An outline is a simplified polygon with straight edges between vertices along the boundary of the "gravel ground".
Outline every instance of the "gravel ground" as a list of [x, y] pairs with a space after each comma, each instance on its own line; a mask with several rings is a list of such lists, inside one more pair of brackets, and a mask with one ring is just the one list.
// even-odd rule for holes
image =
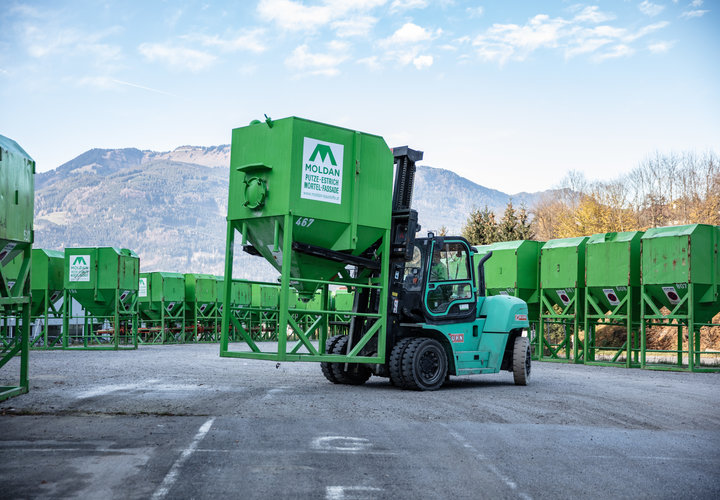
[[[255, 498], [280, 497], [313, 498], [521, 498], [628, 497], [637, 498], [720, 498], [720, 375], [662, 372], [534, 362], [530, 386], [513, 386], [511, 373], [454, 378], [440, 391], [423, 393], [397, 390], [384, 379], [374, 378], [360, 387], [333, 385], [323, 378], [318, 364], [272, 362], [219, 358], [217, 345], [144, 346], [136, 351], [31, 352], [31, 393], [0, 403], [0, 455], [4, 457], [0, 477], [0, 498], [200, 498], [223, 497]], [[0, 371], [0, 383], [12, 383], [17, 370], [16, 359]]]

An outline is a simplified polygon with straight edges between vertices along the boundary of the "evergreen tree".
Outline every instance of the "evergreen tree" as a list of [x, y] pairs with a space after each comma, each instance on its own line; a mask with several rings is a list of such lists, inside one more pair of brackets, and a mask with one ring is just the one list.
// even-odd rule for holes
[[528, 240], [533, 239], [535, 235], [532, 221], [530, 220], [530, 216], [524, 204], [522, 204], [518, 213], [517, 222], [518, 220], [517, 235], [517, 239], [524, 240]]
[[498, 227], [494, 213], [486, 206], [482, 210], [474, 208], [469, 215], [466, 223], [462, 230], [463, 237], [469, 241], [473, 245], [482, 245], [491, 243], [497, 241], [498, 233]]
[[510, 200], [507, 205], [503, 216], [499, 224], [498, 231], [498, 241], [512, 241], [518, 239], [517, 232], [518, 234], [518, 219], [511, 200]]

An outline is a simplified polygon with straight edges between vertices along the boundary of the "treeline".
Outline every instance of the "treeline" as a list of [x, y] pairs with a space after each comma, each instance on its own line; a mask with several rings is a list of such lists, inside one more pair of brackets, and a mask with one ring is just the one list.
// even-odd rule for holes
[[523, 204], [518, 211], [514, 208], [511, 200], [507, 205], [502, 218], [498, 221], [493, 211], [486, 206], [482, 210], [474, 208], [469, 215], [466, 223], [462, 230], [462, 236], [473, 245], [482, 245], [502, 241], [533, 239], [534, 231], [530, 215]]
[[720, 225], [720, 163], [716, 154], [711, 152], [700, 154], [685, 151], [684, 153], [662, 155], [658, 153], [648, 158], [629, 173], [615, 180], [590, 182], [577, 172], [572, 172], [565, 178], [556, 196], [543, 198], [535, 207], [533, 212], [536, 235], [540, 240], [587, 235], [596, 233], [644, 230], [655, 227], [696, 223]]
[[493, 214], [488, 210], [474, 210], [470, 215], [462, 233], [473, 245], [497, 241], [505, 241], [513, 233], [517, 239], [535, 239], [543, 241], [551, 239], [589, 235], [597, 233], [643, 230], [653, 227], [699, 223], [720, 225], [720, 160], [715, 152], [702, 153], [684, 152], [668, 154], [655, 153], [627, 174], [611, 181], [588, 181], [582, 173], [570, 172], [555, 191], [541, 199], [532, 210], [528, 228], [511, 233], [502, 230], [504, 217], [499, 223], [495, 223]]

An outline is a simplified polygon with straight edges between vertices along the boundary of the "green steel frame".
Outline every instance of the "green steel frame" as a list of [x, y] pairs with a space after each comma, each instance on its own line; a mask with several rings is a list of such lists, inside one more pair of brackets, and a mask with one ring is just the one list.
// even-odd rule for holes
[[51, 320], [56, 320], [61, 323], [63, 318], [61, 301], [62, 293], [54, 301], [53, 298], [59, 292], [52, 292], [46, 288], [43, 292], [43, 315], [34, 315], [31, 319], [33, 329], [41, 325], [41, 330], [38, 335], [31, 333], [31, 338], [30, 345], [31, 349], [61, 349], [63, 342], [62, 329], [59, 330], [58, 335], [50, 336]]
[[184, 341], [203, 343], [207, 343], [216, 342], [218, 339], [216, 335], [218, 320], [218, 310], [217, 303], [213, 302], [203, 302], [195, 301], [190, 304], [191, 314], [189, 320], [191, 324], [185, 326], [186, 334]]
[[9, 386], [0, 386], [0, 401], [28, 392], [29, 388], [28, 372], [29, 368], [29, 342], [31, 323], [30, 317], [31, 301], [30, 286], [32, 245], [27, 245], [22, 252], [22, 261], [19, 273], [13, 285], [9, 287], [9, 280], [4, 273], [4, 267], [0, 264], [0, 336], [2, 340], [2, 350], [0, 354], [0, 368], [5, 367], [16, 355], [20, 356], [18, 385]]
[[[290, 259], [284, 259], [281, 268], [280, 298], [277, 327], [277, 351], [262, 351], [251, 335], [232, 312], [231, 297], [231, 280], [226, 277], [232, 277], [235, 234], [242, 231], [242, 221], [229, 221], [227, 226], [224, 305], [223, 309], [220, 353], [222, 357], [261, 359], [280, 361], [316, 361], [366, 363], [385, 363], [385, 354], [387, 299], [387, 286], [381, 285], [388, 282], [390, 239], [390, 231], [385, 229], [380, 248], [381, 260], [381, 275], [373, 279], [360, 277], [353, 279], [344, 271], [343, 276], [344, 282], [306, 279], [291, 277]], [[329, 319], [334, 313], [329, 306], [330, 295], [328, 289], [330, 284], [355, 288], [368, 288], [380, 290], [379, 311], [372, 313], [350, 313], [354, 316], [363, 316], [375, 320], [352, 350], [346, 355], [330, 355], [326, 353], [326, 342], [329, 331]], [[323, 307], [319, 310], [290, 308], [291, 282], [308, 284], [314, 286], [321, 286]], [[276, 234], [282, 234], [282, 255], [291, 255], [294, 225], [291, 214], [287, 214], [283, 216], [282, 228], [276, 218]], [[234, 326], [250, 350], [230, 350], [230, 326]], [[373, 338], [377, 339], [378, 351], [376, 356], [362, 356], [357, 353]], [[311, 316], [315, 319], [307, 329], [300, 326], [294, 316], [298, 314]], [[319, 339], [317, 348], [308, 337], [314, 330], [319, 330]], [[293, 334], [300, 339], [291, 347], [288, 342]], [[244, 234], [242, 244], [246, 243]]]
[[144, 316], [140, 312], [140, 317], [138, 329], [138, 344], [168, 344], [181, 343], [184, 341], [185, 323], [185, 312], [184, 302], [178, 307], [168, 310], [170, 305], [165, 300], [161, 300], [160, 318], [151, 318]]
[[[550, 361], [583, 363], [584, 344], [579, 335], [580, 327], [583, 323], [581, 317], [583, 308], [584, 288], [577, 288], [569, 303], [562, 308], [553, 305], [548, 297], [548, 291], [541, 289], [540, 294], [540, 312], [538, 333], [539, 359], [543, 361]], [[562, 339], [558, 342], [553, 342], [549, 337], [550, 330], [558, 331], [562, 329]]]
[[[640, 367], [640, 357], [641, 347], [639, 338], [641, 326], [640, 316], [635, 311], [638, 299], [639, 287], [627, 286], [627, 293], [614, 308], [608, 311], [589, 293], [585, 292], [584, 317], [584, 363], [590, 365], [636, 367]], [[624, 343], [619, 346], [597, 346], [596, 341], [597, 326], [613, 326], [615, 325], [625, 327], [627, 333]], [[598, 359], [598, 355], [605, 355], [605, 352], [612, 356], [610, 360]]]
[[113, 314], [107, 315], [95, 315], [85, 309], [80, 304], [80, 312], [76, 311], [72, 300], [73, 290], [65, 289], [63, 296], [63, 348], [71, 350], [99, 350], [138, 349], [138, 297], [135, 293], [127, 305], [120, 299], [121, 291], [115, 289]]
[[[713, 366], [702, 366], [702, 360], [711, 356], [716, 359], [720, 358], [720, 351], [702, 351], [700, 345], [701, 336], [703, 327], [720, 327], [720, 324], [697, 322], [695, 316], [695, 310], [692, 306], [698, 297], [697, 289], [698, 285], [689, 282], [687, 292], [667, 315], [662, 313], [662, 306], [643, 287], [641, 299], [641, 315], [643, 319], [641, 326], [640, 342], [641, 367], [645, 369], [699, 372], [720, 372], [720, 363]], [[669, 327], [677, 328], [677, 333], [675, 349], [659, 350], [647, 350], [647, 328], [652, 326]], [[684, 348], [684, 339], [686, 333], [688, 348]], [[658, 357], [659, 361], [649, 359], [648, 355]]]

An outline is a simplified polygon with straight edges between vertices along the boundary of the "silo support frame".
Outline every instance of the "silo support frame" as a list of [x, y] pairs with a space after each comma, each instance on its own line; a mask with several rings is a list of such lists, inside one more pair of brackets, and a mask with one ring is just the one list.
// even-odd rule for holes
[[31, 317], [31, 329], [40, 322], [42, 322], [42, 329], [38, 336], [33, 337], [31, 332], [30, 348], [40, 350], [62, 349], [62, 331], [54, 338], [50, 338], [49, 333], [50, 319], [54, 319], [62, 321], [62, 307], [57, 307], [51, 300], [50, 290], [46, 288], [44, 292], [43, 305], [43, 314]]
[[[19, 355], [19, 376], [17, 385], [9, 386], [0, 386], [0, 401], [29, 392], [29, 349], [31, 300], [30, 295], [31, 245], [27, 245], [22, 254], [23, 260], [18, 277], [13, 286], [9, 287], [7, 278], [2, 271], [4, 267], [0, 266], [0, 317], [3, 340], [2, 350], [0, 354], [0, 370], [4, 367], [14, 358]], [[13, 334], [11, 339], [5, 332], [9, 332], [9, 318], [13, 318]]]
[[[345, 277], [343, 282], [336, 280], [331, 281], [291, 278], [290, 258], [282, 259], [277, 332], [277, 351], [262, 351], [252, 337], [242, 326], [235, 315], [231, 311], [231, 290], [235, 233], [240, 231], [242, 221], [228, 221], [226, 243], [226, 258], [224, 288], [224, 301], [221, 330], [220, 355], [226, 357], [288, 361], [371, 363], [385, 363], [388, 290], [387, 291], [390, 246], [390, 230], [385, 230], [378, 249], [381, 259], [381, 274], [379, 278], [354, 279]], [[380, 292], [378, 312], [362, 313], [349, 312], [348, 315], [355, 317], [365, 317], [369, 324], [351, 350], [346, 355], [326, 354], [326, 342], [328, 335], [328, 318], [335, 313], [329, 306], [329, 297], [328, 288], [330, 284], [350, 287], [376, 289]], [[289, 307], [290, 289], [291, 281], [320, 285], [322, 289], [322, 308], [315, 310], [302, 310]], [[282, 223], [282, 255], [289, 256], [292, 252], [293, 232], [292, 215], [285, 214]], [[232, 324], [250, 349], [250, 351], [229, 350], [229, 331]], [[373, 356], [360, 356], [360, 351], [374, 338], [377, 342], [377, 354]], [[311, 315], [315, 318], [308, 328], [302, 328], [295, 318], [300, 314]], [[312, 332], [319, 329], [318, 347], [314, 345], [309, 337]], [[289, 337], [295, 335], [300, 339], [292, 346], [288, 345]], [[307, 352], [300, 352], [304, 347]]]
[[[138, 337], [137, 333], [139, 309], [138, 296], [134, 294], [127, 308], [120, 299], [120, 290], [115, 290], [113, 310], [109, 315], [94, 315], [81, 306], [81, 314], [74, 314], [72, 304], [72, 291], [65, 289], [63, 296], [63, 349], [70, 350], [119, 350], [138, 349]], [[81, 335], [70, 335], [71, 325], [73, 319], [77, 320], [82, 319]], [[111, 329], [107, 330], [96, 329], [97, 324], [102, 326], [106, 321], [110, 323]], [[103, 335], [109, 334], [109, 338]]]
[[[586, 289], [585, 296], [585, 307], [583, 329], [585, 335], [584, 340], [584, 363], [589, 365], [608, 366], [640, 367], [639, 320], [633, 314], [633, 305], [637, 299], [638, 290], [633, 287], [628, 287], [628, 292], [607, 315], [605, 310]], [[595, 345], [597, 326], [617, 325], [626, 327], [627, 334], [624, 343], [620, 346], [611, 346], [599, 347]], [[598, 351], [609, 351], [611, 357], [610, 361], [597, 360]], [[617, 360], [625, 353], [625, 361]]]
[[[559, 314], [555, 309], [543, 290], [540, 293], [540, 309], [538, 335], [538, 342], [539, 350], [538, 359], [542, 361], [584, 363], [584, 344], [579, 337], [579, 330], [580, 326], [578, 298], [581, 294], [581, 290], [577, 288], [575, 293]], [[562, 325], [564, 329], [564, 335], [562, 341], [557, 344], [551, 344], [546, 335], [547, 325]], [[567, 331], [568, 325], [573, 329], [571, 335]], [[547, 348], [549, 355], [545, 355], [545, 348]], [[564, 351], [564, 357], [560, 352]]]
[[[712, 356], [716, 361], [720, 359], [720, 351], [701, 351], [701, 327], [720, 326], [712, 323], [702, 323], [696, 322], [695, 313], [695, 299], [698, 295], [696, 290], [697, 284], [689, 283], [687, 292], [667, 315], [663, 315], [661, 310], [663, 306], [656, 303], [651, 294], [647, 293], [644, 286], [641, 293], [641, 343], [640, 352], [642, 369], [678, 371], [703, 372], [720, 372], [720, 363], [709, 366], [702, 366], [703, 359]], [[671, 327], [677, 328], [676, 349], [654, 350], [647, 349], [647, 329], [652, 326]], [[683, 348], [684, 330], [688, 333], [688, 349]], [[658, 356], [661, 359], [652, 359], [648, 356]]]
[[149, 318], [140, 320], [140, 322], [150, 326], [138, 327], [138, 343], [145, 345], [174, 344], [182, 342], [185, 329], [185, 307], [183, 303], [174, 314], [167, 311], [167, 303], [163, 300], [160, 304], [160, 318], [155, 319]]

